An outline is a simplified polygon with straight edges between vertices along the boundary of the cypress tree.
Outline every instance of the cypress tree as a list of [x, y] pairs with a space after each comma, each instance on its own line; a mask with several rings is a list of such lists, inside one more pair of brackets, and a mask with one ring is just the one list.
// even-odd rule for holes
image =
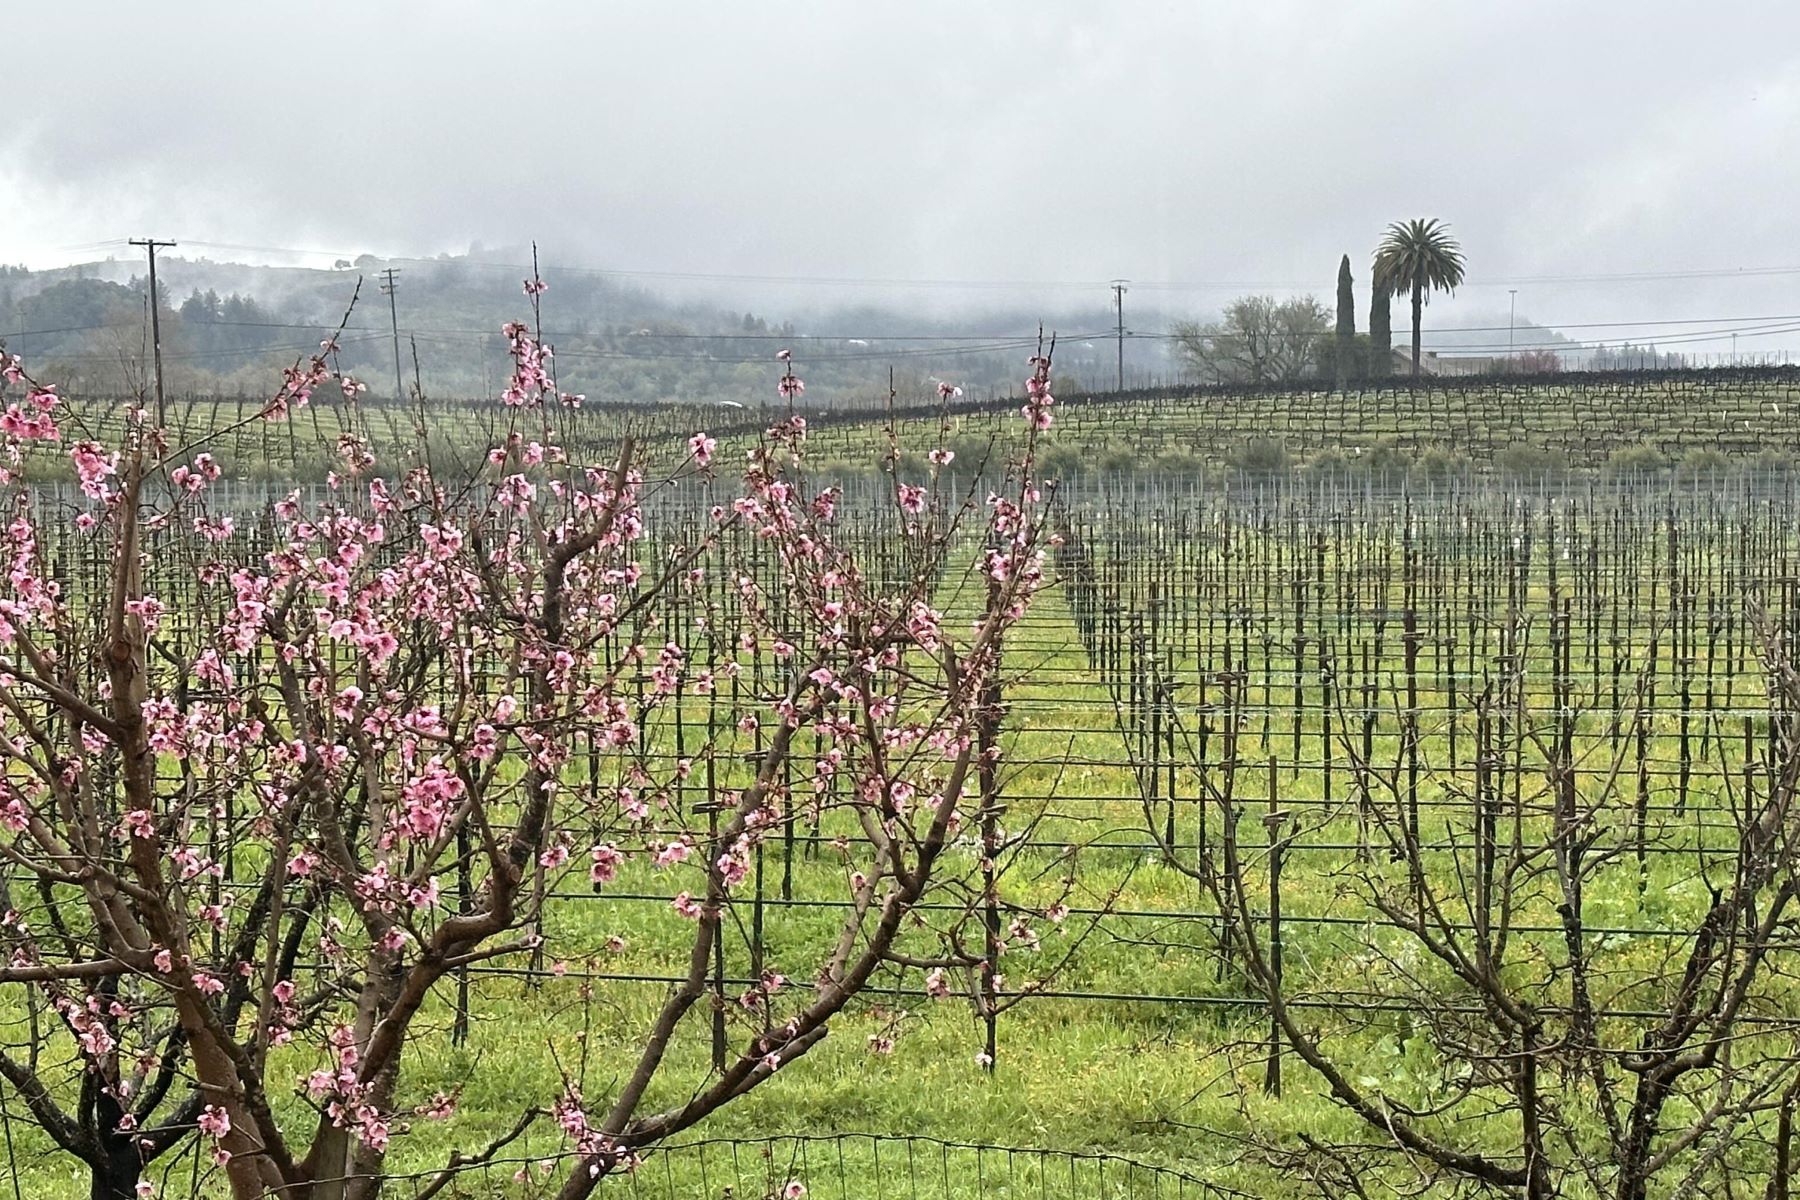
[[1338, 390], [1344, 390], [1349, 369], [1354, 336], [1354, 313], [1353, 282], [1349, 257], [1346, 253], [1341, 260], [1337, 283], [1337, 311], [1335, 369]]
[[1371, 377], [1382, 378], [1391, 374], [1392, 356], [1389, 291], [1376, 280], [1373, 286], [1370, 319], [1369, 373]]

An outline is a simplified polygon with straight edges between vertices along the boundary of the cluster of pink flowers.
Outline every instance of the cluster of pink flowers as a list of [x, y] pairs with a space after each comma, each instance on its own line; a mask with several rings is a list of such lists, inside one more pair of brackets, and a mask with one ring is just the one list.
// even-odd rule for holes
[[1055, 399], [1050, 390], [1051, 359], [1041, 353], [1031, 356], [1032, 375], [1026, 380], [1026, 402], [1021, 411], [1036, 430], [1047, 430], [1053, 423], [1051, 412]]
[[262, 416], [268, 420], [278, 420], [287, 417], [293, 409], [306, 407], [314, 391], [332, 378], [334, 373], [329, 360], [338, 347], [334, 336], [321, 341], [318, 352], [303, 366], [292, 366], [284, 370], [282, 386], [264, 406]]
[[365, 1145], [375, 1151], [383, 1150], [391, 1137], [390, 1123], [367, 1098], [369, 1089], [358, 1071], [360, 1055], [353, 1032], [346, 1027], [338, 1026], [331, 1030], [328, 1040], [337, 1064], [336, 1070], [315, 1070], [306, 1080], [307, 1095], [312, 1099], [323, 1104], [326, 1114], [338, 1128], [348, 1129]]
[[[0, 417], [0, 432], [23, 441], [60, 439], [60, 430], [51, 414], [57, 406], [59, 399], [53, 386], [33, 387], [24, 404], [10, 403]], [[5, 369], [8, 381], [17, 382], [22, 379], [21, 361], [17, 355], [12, 355]]]
[[792, 401], [804, 393], [804, 384], [794, 373], [792, 362], [792, 351], [784, 349], [777, 353], [777, 359], [785, 365], [785, 369], [777, 384], [778, 395], [785, 400]]
[[70, 447], [70, 459], [76, 471], [81, 491], [90, 498], [104, 501], [110, 499], [111, 493], [106, 481], [117, 473], [120, 455], [117, 451], [110, 452], [92, 440], [83, 440]]
[[200, 492], [209, 484], [218, 480], [222, 473], [222, 469], [210, 453], [200, 453], [190, 465], [176, 466], [170, 473], [170, 481], [176, 488], [191, 494]]
[[224, 1166], [231, 1160], [231, 1154], [223, 1145], [223, 1140], [231, 1133], [232, 1125], [229, 1113], [225, 1108], [207, 1104], [197, 1120], [197, 1126], [201, 1134], [212, 1139], [214, 1143], [212, 1158], [216, 1165]]
[[513, 370], [507, 386], [501, 393], [501, 402], [510, 407], [520, 407], [542, 402], [543, 396], [555, 390], [548, 366], [553, 352], [533, 337], [523, 322], [510, 322], [503, 329], [513, 361]]

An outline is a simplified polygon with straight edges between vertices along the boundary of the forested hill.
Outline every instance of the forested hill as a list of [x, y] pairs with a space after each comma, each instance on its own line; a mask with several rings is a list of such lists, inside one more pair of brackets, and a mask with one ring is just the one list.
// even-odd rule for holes
[[[926, 298], [904, 308], [861, 305], [772, 312], [727, 307], [724, 300], [678, 300], [599, 270], [544, 266], [543, 322], [564, 390], [615, 401], [754, 402], [767, 397], [778, 373], [775, 351], [792, 347], [811, 404], [875, 404], [887, 396], [890, 374], [903, 399], [915, 400], [947, 381], [976, 396], [1015, 390], [1040, 321], [1061, 334], [1058, 373], [1083, 386], [1110, 384], [1116, 370], [1113, 315], [1103, 303], [1056, 312], [994, 311], [935, 314]], [[493, 395], [508, 368], [502, 324], [533, 317], [521, 285], [531, 271], [529, 249], [432, 259], [359, 258], [328, 269], [257, 266], [180, 257], [179, 249], [158, 257], [158, 282], [166, 383], [174, 391], [258, 394], [297, 355], [311, 351], [356, 300], [340, 343], [344, 363], [376, 390], [393, 392], [395, 369], [391, 321], [398, 322], [403, 383], [439, 397]], [[0, 337], [69, 387], [112, 392], [131, 387], [148, 373], [147, 289], [142, 260], [120, 258], [46, 271], [0, 268]], [[1148, 335], [1129, 341], [1127, 367], [1135, 383], [1165, 382], [1173, 372], [1163, 338]], [[382, 282], [389, 268], [398, 272], [392, 316]], [[1138, 322], [1147, 331], [1162, 330], [1168, 318], [1144, 312]]]

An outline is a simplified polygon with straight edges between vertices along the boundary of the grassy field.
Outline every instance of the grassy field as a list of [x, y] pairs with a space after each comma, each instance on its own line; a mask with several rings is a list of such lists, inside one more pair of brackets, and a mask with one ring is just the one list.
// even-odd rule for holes
[[[1007, 644], [1005, 822], [1031, 836], [1017, 848], [1003, 898], [1023, 913], [1050, 905], [1070, 869], [1078, 880], [1066, 921], [1033, 920], [1043, 946], [1005, 959], [1015, 982], [1074, 952], [1043, 989], [1000, 1014], [995, 1069], [977, 1064], [985, 1030], [966, 999], [926, 999], [918, 971], [893, 971], [805, 1058], [709, 1120], [687, 1139], [747, 1139], [736, 1181], [803, 1179], [821, 1196], [920, 1186], [873, 1142], [798, 1143], [756, 1149], [754, 1138], [864, 1133], [1117, 1154], [1266, 1198], [1310, 1194], [1259, 1146], [1372, 1137], [1291, 1054], [1279, 1098], [1264, 1091], [1269, 1015], [1221, 944], [1220, 912], [1192, 875], [1234, 811], [1254, 895], [1268, 889], [1267, 807], [1288, 813], [1281, 882], [1288, 987], [1349, 1073], [1424, 1112], [1465, 1084], [1408, 1007], [1473, 1002], [1375, 913], [1370, 889], [1403, 885], [1405, 866], [1369, 851], [1371, 805], [1401, 812], [1403, 798], [1351, 770], [1356, 753], [1396, 782], [1409, 752], [1422, 764], [1414, 790], [1429, 871], [1454, 897], [1473, 824], [1478, 695], [1508, 695], [1514, 741], [1500, 744], [1524, 839], [1552, 823], [1550, 785], [1527, 735], [1551, 736], [1566, 708], [1583, 797], [1608, 860], [1584, 896], [1605, 1010], [1654, 1006], [1649, 981], [1690, 938], [1732, 840], [1736, 781], [1765, 768], [1770, 728], [1764, 679], [1739, 603], [1800, 553], [1784, 497], [1723, 501], [1701, 490], [1649, 492], [1588, 508], [1503, 492], [1416, 512], [1399, 500], [1311, 492], [1288, 504], [1197, 485], [1198, 492], [1158, 495], [1167, 508], [1071, 504], [1060, 577]], [[459, 1090], [458, 1112], [446, 1121], [415, 1120], [390, 1163], [398, 1172], [425, 1171], [506, 1131], [521, 1110], [553, 1100], [563, 1076], [604, 1097], [634, 1057], [692, 932], [669, 908], [670, 878], [637, 866], [596, 895], [578, 868], [554, 880], [543, 970], [515, 960], [472, 969], [470, 1037], [452, 1045], [450, 990], [435, 998], [401, 1086], [406, 1104]], [[739, 926], [728, 941], [726, 976], [748, 976], [752, 959], [802, 977], [834, 934], [844, 868], [802, 828], [793, 846], [765, 850], [761, 947]], [[1057, 446], [1129, 445], [1138, 456], [1194, 438], [1207, 465], [1226, 463], [1207, 412], [1155, 397], [1113, 406], [1070, 404]], [[1063, 1162], [988, 1182], [964, 1152], [930, 1148], [946, 1196], [1186, 1194], [1176, 1176], [1097, 1178]], [[1710, 415], [1655, 432], [1604, 395], [1533, 392], [1534, 422], [1576, 394], [1585, 398], [1547, 437], [1589, 437], [1595, 413], [1638, 432], [1587, 443], [1600, 464], [1621, 445], [1716, 446]], [[56, 1200], [86, 1193], [85, 1173], [50, 1147], [0, 1090], [19, 1194]], [[669, 1152], [607, 1188], [657, 1196], [721, 1195], [722, 1148]], [[1560, 955], [1559, 895], [1546, 875], [1517, 891], [1521, 972]], [[462, 1193], [532, 1195], [553, 1185], [528, 1162], [559, 1147], [545, 1121]], [[704, 1006], [689, 1017], [650, 1103], [678, 1101], [709, 1075], [711, 1032]], [[1280, 404], [1235, 416], [1249, 429], [1283, 417], [1308, 446], [1342, 446], [1353, 434]], [[1504, 1157], [1517, 1140], [1514, 1119], [1471, 1122], [1445, 1116], [1440, 1133]], [[191, 1148], [156, 1164], [167, 1195], [221, 1192]], [[821, 423], [816, 453], [845, 463], [878, 444], [874, 428]], [[317, 1064], [277, 1053], [272, 1091], [297, 1119], [303, 1108], [288, 1086]], [[1800, 1018], [1800, 993], [1779, 984], [1756, 995], [1759, 1019]], [[1767, 408], [1766, 393], [1725, 388], [1712, 398], [1729, 414]], [[0, 1038], [13, 1039], [26, 1019], [18, 997], [0, 990]], [[1562, 701], [1552, 658], [1559, 622], [1570, 656]], [[978, 441], [990, 418], [971, 414], [952, 435]], [[673, 756], [670, 713], [651, 735]], [[1172, 829], [1177, 864], [1151, 838]], [[1423, 446], [1427, 421], [1408, 415], [1410, 437]], [[707, 712], [690, 698], [682, 719], [703, 725]], [[971, 872], [974, 854], [962, 847], [949, 869]], [[945, 592], [945, 603], [966, 616], [969, 597]], [[1222, 748], [1225, 728], [1237, 729], [1235, 761]], [[1619, 1016], [1607, 1033], [1625, 1039], [1632, 1019]]]

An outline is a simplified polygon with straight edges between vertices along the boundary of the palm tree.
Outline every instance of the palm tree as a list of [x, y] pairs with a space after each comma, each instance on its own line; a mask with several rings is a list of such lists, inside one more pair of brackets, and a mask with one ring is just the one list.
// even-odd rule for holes
[[1428, 293], [1435, 290], [1451, 291], [1463, 282], [1465, 260], [1459, 243], [1450, 236], [1448, 226], [1436, 219], [1415, 219], [1402, 223], [1392, 223], [1375, 251], [1372, 274], [1374, 287], [1396, 296], [1410, 293], [1412, 309], [1412, 376], [1416, 379], [1420, 375], [1422, 309]]

